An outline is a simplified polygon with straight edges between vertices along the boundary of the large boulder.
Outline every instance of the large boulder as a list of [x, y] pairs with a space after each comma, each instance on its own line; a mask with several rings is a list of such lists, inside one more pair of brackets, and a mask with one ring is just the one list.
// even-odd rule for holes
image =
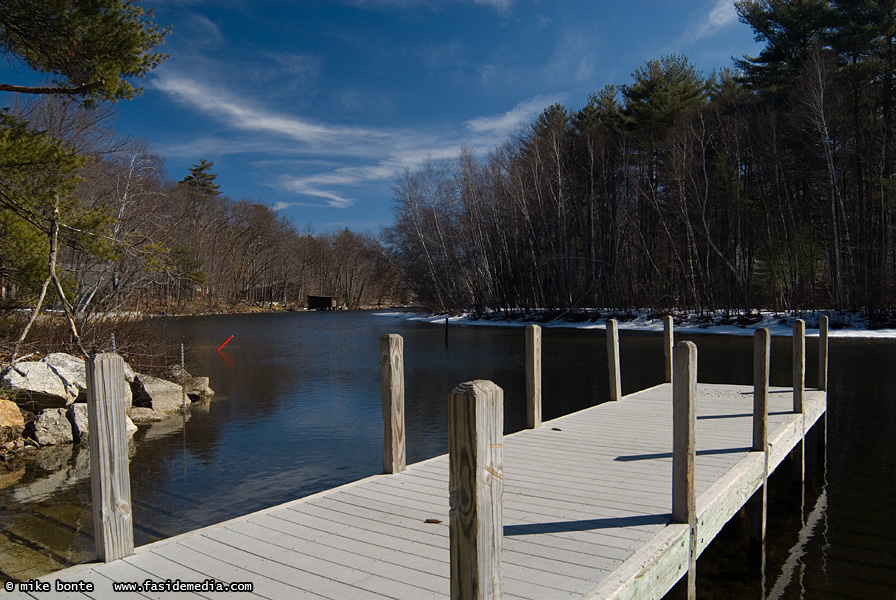
[[41, 446], [64, 444], [73, 442], [74, 438], [71, 424], [68, 419], [65, 408], [50, 408], [42, 411], [37, 417], [33, 424], [29, 426], [33, 428], [30, 433], [34, 440]]
[[25, 426], [24, 418], [18, 407], [15, 403], [5, 399], [0, 399], [0, 445], [17, 439], [21, 436]]
[[186, 404], [188, 407], [190, 400], [185, 397], [184, 387], [175, 383], [143, 374], [138, 374], [131, 385], [133, 393], [133, 407], [149, 408], [157, 412], [170, 415], [181, 412]]
[[86, 395], [86, 379], [85, 360], [65, 353], [51, 353], [44, 357], [41, 362], [47, 364], [51, 370], [57, 374], [66, 386], [68, 393], [81, 401], [85, 401]]
[[64, 408], [73, 402], [78, 395], [70, 392], [69, 388], [59, 375], [47, 364], [43, 362], [28, 361], [16, 363], [15, 368], [11, 367], [7, 368], [0, 379], [0, 385], [11, 390], [15, 397], [16, 403], [34, 412], [49, 408]]
[[[69, 390], [76, 397], [75, 402], [86, 402], [86, 367], [83, 359], [64, 353], [51, 353], [42, 359], [63, 381]], [[128, 384], [123, 385], [125, 406], [130, 407], [132, 403], [132, 393], [129, 383], [134, 379], [133, 369], [124, 361], [125, 380]]]
[[[87, 440], [89, 435], [89, 428], [88, 409], [87, 404], [78, 402], [73, 404], [68, 407], [67, 416], [72, 426], [73, 436], [75, 442], [83, 442]], [[125, 415], [126, 436], [131, 436], [138, 430], [131, 418]]]

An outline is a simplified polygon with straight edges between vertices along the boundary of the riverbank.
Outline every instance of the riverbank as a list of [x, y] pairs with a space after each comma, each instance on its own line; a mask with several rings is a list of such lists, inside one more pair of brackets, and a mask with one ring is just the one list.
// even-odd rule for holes
[[663, 331], [663, 316], [671, 314], [676, 329], [690, 333], [700, 333], [734, 335], [753, 335], [756, 329], [763, 327], [768, 328], [772, 335], [791, 335], [794, 320], [801, 319], [806, 323], [807, 335], [816, 335], [820, 317], [825, 315], [829, 317], [830, 337], [896, 338], [896, 315], [867, 315], [857, 312], [827, 311], [805, 311], [789, 313], [766, 311], [750, 313], [737, 313], [730, 311], [721, 311], [698, 313], [679, 311], [659, 312], [645, 309], [623, 311], [604, 309], [583, 309], [574, 312], [540, 311], [495, 312], [482, 315], [465, 314], [453, 315], [391, 311], [382, 311], [375, 314], [414, 321], [444, 324], [446, 320], [451, 324], [501, 326], [525, 326], [533, 323], [545, 327], [588, 329], [605, 329], [607, 320], [615, 317], [621, 330], [644, 331]]

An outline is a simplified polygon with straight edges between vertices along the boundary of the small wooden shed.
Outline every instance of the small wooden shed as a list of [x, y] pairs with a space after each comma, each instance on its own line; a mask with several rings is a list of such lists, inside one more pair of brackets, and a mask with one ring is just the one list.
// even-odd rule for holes
[[308, 295], [308, 308], [316, 310], [336, 310], [338, 306], [338, 297], [332, 296], [316, 296]]

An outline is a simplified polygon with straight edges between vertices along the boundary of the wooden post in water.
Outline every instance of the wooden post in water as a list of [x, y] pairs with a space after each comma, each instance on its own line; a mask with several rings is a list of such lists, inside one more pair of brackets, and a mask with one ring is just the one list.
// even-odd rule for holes
[[527, 403], [527, 428], [539, 428], [542, 423], [542, 388], [541, 377], [542, 371], [541, 367], [542, 341], [540, 326], [532, 324], [526, 327], [526, 381]]
[[764, 580], [766, 560], [767, 490], [768, 470], [768, 402], [770, 355], [770, 331], [766, 328], [758, 328], [754, 335], [754, 391], [752, 452], [763, 452], [764, 460], [763, 486], [747, 501], [747, 511], [750, 528], [749, 562], [748, 570], [761, 578], [763, 589], [765, 584]]
[[92, 499], [95, 541], [98, 559], [108, 563], [134, 554], [133, 527], [126, 425], [124, 362], [117, 354], [104, 353], [91, 356], [86, 360], [86, 376]]
[[827, 391], [828, 354], [828, 338], [829, 320], [827, 316], [820, 316], [819, 325], [819, 341], [818, 354], [819, 360], [818, 383], [818, 390]]
[[770, 365], [770, 332], [768, 328], [758, 328], [754, 335], [754, 402], [752, 451], [767, 451], [769, 371]]
[[673, 443], [672, 520], [689, 525], [689, 561], [686, 586], [686, 597], [692, 599], [696, 597], [696, 583], [695, 572], [696, 568], [697, 526], [695, 480], [696, 443], [697, 349], [693, 342], [686, 341], [676, 344], [673, 354], [674, 367], [673, 384]]
[[805, 379], [805, 322], [801, 319], [795, 319], [793, 326], [793, 412], [798, 413], [804, 413]]
[[[805, 382], [805, 322], [801, 319], [796, 319], [793, 325], [793, 412], [799, 414], [804, 413]], [[801, 486], [805, 479], [805, 433], [803, 429], [801, 438], [792, 451], [793, 465], [793, 481]]]
[[609, 381], [610, 401], [616, 401], [621, 400], [621, 383], [619, 350], [618, 323], [616, 319], [608, 319], [606, 323], [608, 359], [609, 369]]
[[406, 455], [404, 401], [403, 338], [397, 334], [390, 334], [380, 337], [380, 364], [382, 411], [384, 426], [383, 455], [383, 473], [398, 473], [406, 469]]
[[664, 363], [665, 367], [664, 372], [664, 381], [671, 384], [673, 380], [673, 351], [674, 345], [673, 318], [667, 315], [664, 319]]
[[[819, 325], [819, 365], [818, 388], [823, 391], [827, 391], [828, 385], [828, 342], [829, 318], [825, 315], [820, 318]], [[823, 452], [823, 450], [827, 445], [827, 417], [828, 413], [826, 409], [822, 416], [821, 416], [817, 425], [820, 429], [818, 436], [819, 452]]]
[[502, 597], [503, 510], [503, 390], [491, 381], [478, 380], [461, 384], [452, 390], [449, 396], [449, 497], [450, 583], [452, 600], [497, 599]]

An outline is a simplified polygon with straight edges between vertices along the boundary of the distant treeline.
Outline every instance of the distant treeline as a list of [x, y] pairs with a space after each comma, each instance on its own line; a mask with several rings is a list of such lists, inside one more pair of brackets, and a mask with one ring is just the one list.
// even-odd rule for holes
[[338, 296], [340, 304], [353, 308], [404, 300], [400, 276], [387, 260], [376, 236], [348, 231], [320, 234], [300, 230], [267, 205], [250, 200], [234, 200], [220, 193], [211, 162], [201, 160], [181, 182], [166, 179], [161, 160], [138, 142], [122, 140], [103, 127], [111, 113], [102, 107], [88, 110], [68, 100], [52, 98], [14, 107], [0, 131], [0, 283], [4, 308], [29, 307], [44, 293], [50, 306], [60, 306], [56, 285], [47, 285], [48, 259], [54, 267], [66, 299], [81, 318], [97, 312], [129, 310], [174, 311], [186, 305], [223, 309], [239, 304], [305, 306], [307, 295]]
[[896, 180], [896, 132], [893, 119], [896, 96], [896, 3], [892, 0], [808, 0], [797, 2], [767, 0], [736, 3], [739, 15], [765, 45], [758, 56], [735, 61], [734, 68], [704, 76], [683, 56], [671, 55], [639, 67], [630, 84], [606, 87], [592, 94], [580, 110], [550, 105], [534, 123], [479, 162], [466, 150], [453, 162], [431, 162], [418, 172], [406, 172], [396, 184], [396, 221], [387, 233], [387, 245], [406, 282], [433, 309], [570, 308], [576, 306], [774, 309], [821, 308], [883, 310], [896, 309]]

